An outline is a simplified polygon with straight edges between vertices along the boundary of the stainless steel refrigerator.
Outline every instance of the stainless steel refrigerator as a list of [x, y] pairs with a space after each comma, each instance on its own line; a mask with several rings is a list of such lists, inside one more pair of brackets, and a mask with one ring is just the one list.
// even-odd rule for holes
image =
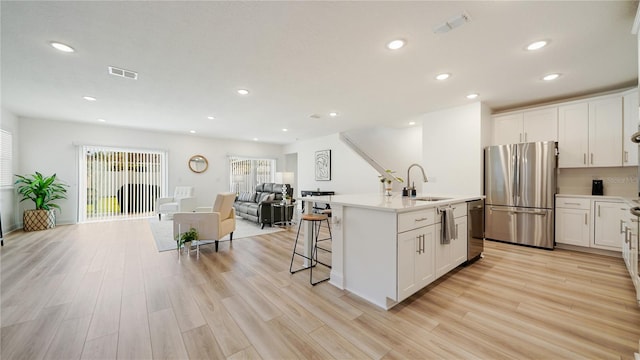
[[486, 238], [501, 241], [552, 249], [554, 245], [554, 196], [556, 192], [557, 142], [550, 141], [493, 146], [485, 148], [485, 177], [486, 213], [485, 224]]

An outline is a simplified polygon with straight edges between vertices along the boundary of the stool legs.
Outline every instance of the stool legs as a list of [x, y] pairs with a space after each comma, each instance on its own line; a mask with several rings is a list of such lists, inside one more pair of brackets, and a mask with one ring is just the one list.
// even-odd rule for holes
[[[318, 245], [321, 221], [314, 221], [311, 228], [312, 228], [311, 238], [313, 242], [311, 258], [306, 256], [306, 255], [299, 253], [296, 250], [300, 232], [303, 221], [300, 221], [293, 249], [290, 267], [290, 273], [293, 274], [300, 271], [310, 269], [310, 274], [309, 281], [312, 286], [330, 279], [330, 277], [317, 281], [313, 282], [313, 268], [320, 264], [328, 268], [332, 267], [318, 260], [318, 249], [330, 252], [330, 250], [318, 247]], [[304, 258], [310, 261], [309, 265], [295, 270], [293, 270], [293, 262], [296, 255]], [[331, 231], [329, 227], [330, 238], [320, 239], [320, 241], [331, 239]], [[316, 222], [318, 226], [316, 229]], [[327, 223], [329, 226], [328, 220]]]

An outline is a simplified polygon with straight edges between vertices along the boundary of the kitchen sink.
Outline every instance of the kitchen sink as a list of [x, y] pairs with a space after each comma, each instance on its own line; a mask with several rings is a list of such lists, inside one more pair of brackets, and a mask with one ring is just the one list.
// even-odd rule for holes
[[449, 200], [452, 198], [442, 197], [435, 197], [427, 196], [425, 197], [417, 197], [413, 200], [422, 201], [436, 201]]

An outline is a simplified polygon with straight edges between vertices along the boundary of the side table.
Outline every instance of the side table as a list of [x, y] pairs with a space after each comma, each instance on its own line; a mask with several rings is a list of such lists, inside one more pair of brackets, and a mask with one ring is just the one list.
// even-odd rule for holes
[[[271, 203], [271, 225], [277, 225], [290, 226], [293, 222], [292, 220], [286, 220], [290, 217], [287, 215], [291, 215], [291, 219], [293, 218], [293, 212], [296, 205], [292, 204], [275, 203]], [[279, 214], [279, 221], [275, 221], [276, 217], [274, 216], [277, 210]]]

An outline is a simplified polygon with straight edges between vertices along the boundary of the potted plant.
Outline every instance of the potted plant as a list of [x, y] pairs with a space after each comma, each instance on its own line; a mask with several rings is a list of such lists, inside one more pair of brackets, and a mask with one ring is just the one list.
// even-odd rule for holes
[[29, 231], [43, 230], [55, 227], [55, 209], [61, 210], [60, 206], [54, 202], [61, 199], [66, 199], [67, 185], [61, 182], [56, 178], [56, 174], [45, 178], [40, 172], [33, 174], [24, 176], [20, 175], [15, 175], [17, 178], [15, 185], [17, 185], [17, 191], [21, 198], [20, 202], [27, 200], [32, 200], [35, 205], [35, 209], [25, 210], [23, 216], [23, 231]]
[[196, 229], [192, 227], [187, 231], [176, 236], [177, 246], [177, 247], [178, 252], [183, 244], [188, 253], [191, 247], [191, 242], [194, 241], [198, 240], [199, 237], [197, 229]]

